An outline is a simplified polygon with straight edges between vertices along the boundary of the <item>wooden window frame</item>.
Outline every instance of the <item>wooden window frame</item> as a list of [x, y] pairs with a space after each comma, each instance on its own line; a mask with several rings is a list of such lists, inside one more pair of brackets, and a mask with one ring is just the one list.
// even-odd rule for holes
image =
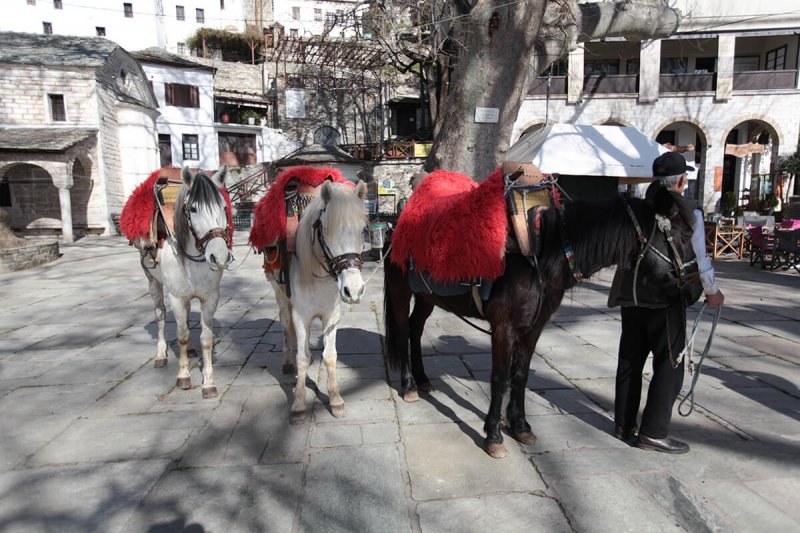
[[[51, 122], [67, 122], [66, 103], [64, 95], [59, 93], [47, 93], [48, 111]], [[58, 109], [59, 105], [61, 109]]]
[[53, 27], [51, 22], [42, 21], [43, 34], [46, 35], [53, 35]]
[[104, 27], [98, 26], [94, 29], [96, 29], [96, 35], [98, 36], [105, 37], [106, 35], [106, 28]]
[[196, 22], [199, 23], [205, 23], [205, 20], [204, 9], [200, 8], [196, 8]]
[[185, 7], [182, 5], [176, 5], [176, 20], [181, 21], [185, 21]]
[[165, 83], [165, 102], [167, 106], [190, 108], [199, 108], [199, 90], [197, 86], [183, 84]]
[[123, 9], [125, 18], [133, 18], [133, 8], [132, 3], [123, 3]]
[[199, 160], [199, 134], [182, 134], [182, 152], [183, 160]]
[[[786, 66], [786, 57], [788, 49], [787, 45], [783, 45], [767, 52], [766, 54], [765, 65], [764, 70], [785, 70]], [[780, 53], [782, 53], [782, 57], [780, 57], [781, 62], [780, 69], [778, 66], [778, 58]], [[771, 68], [770, 66], [770, 62], [774, 62]], [[771, 58], [770, 56], [774, 56]]]

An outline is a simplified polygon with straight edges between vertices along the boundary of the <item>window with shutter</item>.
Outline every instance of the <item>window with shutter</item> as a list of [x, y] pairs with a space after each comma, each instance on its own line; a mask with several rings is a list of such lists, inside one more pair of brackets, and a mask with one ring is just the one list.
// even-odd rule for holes
[[199, 91], [196, 86], [181, 84], [173, 84], [167, 83], [165, 86], [165, 94], [166, 104], [169, 106], [195, 108], [199, 108]]

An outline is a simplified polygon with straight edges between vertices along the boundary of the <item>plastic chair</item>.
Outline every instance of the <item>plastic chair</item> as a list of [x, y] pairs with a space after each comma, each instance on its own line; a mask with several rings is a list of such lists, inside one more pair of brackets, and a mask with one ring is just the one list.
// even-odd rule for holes
[[751, 246], [750, 263], [751, 266], [757, 262], [761, 262], [761, 268], [764, 269], [767, 265], [767, 261], [769, 261], [770, 269], [774, 271], [775, 257], [775, 244], [774, 237], [770, 234], [764, 234], [762, 226], [750, 227]]

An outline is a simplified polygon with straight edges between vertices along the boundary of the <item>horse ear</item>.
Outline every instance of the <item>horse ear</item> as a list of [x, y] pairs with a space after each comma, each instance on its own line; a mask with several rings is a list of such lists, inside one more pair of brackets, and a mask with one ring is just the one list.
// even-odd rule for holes
[[363, 180], [359, 180], [356, 186], [355, 191], [358, 197], [363, 201], [365, 197], [367, 192], [367, 185]]
[[223, 165], [211, 178], [212, 180], [218, 188], [222, 188], [225, 184], [226, 179], [227, 175], [227, 165]]
[[320, 195], [323, 201], [326, 205], [330, 201], [332, 194], [332, 181], [324, 181], [320, 191]]
[[190, 171], [188, 166], [186, 166], [182, 168], [181, 177], [183, 182], [187, 187], [191, 185], [193, 177], [193, 176]]

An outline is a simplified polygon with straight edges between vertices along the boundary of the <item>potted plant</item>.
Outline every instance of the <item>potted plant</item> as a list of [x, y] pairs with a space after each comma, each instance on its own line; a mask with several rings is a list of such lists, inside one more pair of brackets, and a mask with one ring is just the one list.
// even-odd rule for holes
[[723, 214], [730, 216], [737, 204], [735, 195], [733, 191], [729, 191], [724, 193], [720, 201], [720, 207]]
[[766, 212], [766, 214], [772, 214], [775, 208], [779, 205], [779, 201], [777, 195], [774, 193], [768, 193], [764, 198], [762, 204], [762, 210]]
[[257, 120], [260, 120], [261, 116], [258, 112], [254, 110], [249, 109], [242, 112], [241, 116], [242, 120], [246, 120], [249, 125], [255, 125]]

